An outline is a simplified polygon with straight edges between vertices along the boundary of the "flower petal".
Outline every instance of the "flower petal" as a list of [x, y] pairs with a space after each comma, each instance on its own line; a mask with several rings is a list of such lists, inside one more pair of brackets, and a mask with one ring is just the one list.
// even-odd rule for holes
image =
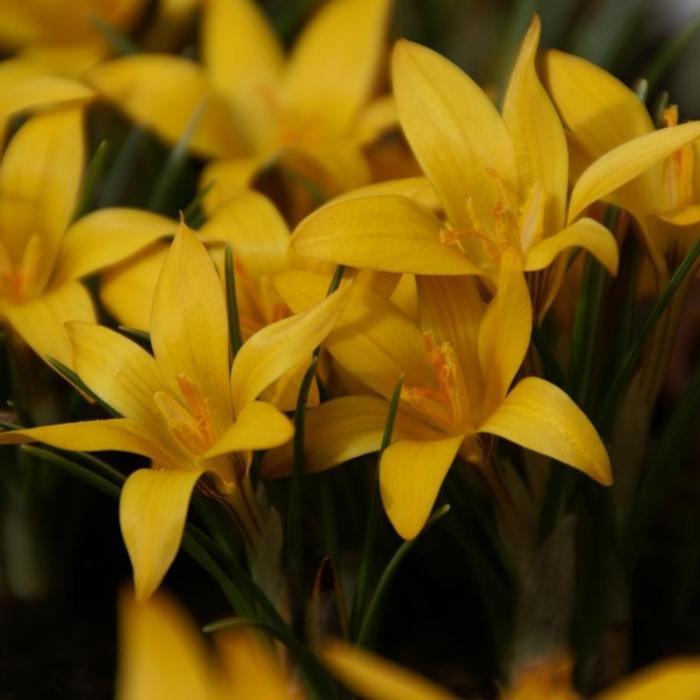
[[123, 260], [141, 250], [160, 238], [174, 235], [178, 226], [176, 222], [163, 216], [142, 210], [123, 208], [106, 208], [86, 215], [70, 226], [62, 242], [58, 255], [52, 284], [59, 284], [67, 280], [78, 279]]
[[367, 101], [374, 86], [382, 56], [385, 50], [386, 31], [392, 0], [335, 0], [324, 6], [306, 27], [294, 45], [285, 77], [284, 91], [288, 101], [301, 116], [319, 121], [332, 133], [339, 135], [348, 128], [362, 106]]
[[60, 449], [85, 452], [110, 450], [127, 452], [153, 458], [158, 452], [147, 436], [140, 431], [137, 425], [129, 419], [119, 418], [111, 419], [83, 421], [10, 431], [0, 432], [0, 444], [4, 445], [31, 442], [40, 442]]
[[386, 700], [393, 698], [404, 700], [458, 700], [455, 696], [414, 673], [360, 649], [338, 641], [325, 642], [321, 654], [324, 662], [341, 682], [355, 693], [368, 700]]
[[486, 310], [479, 331], [479, 357], [485, 384], [485, 394], [482, 409], [488, 414], [502, 400], [522, 363], [529, 346], [533, 323], [531, 299], [525, 279], [516, 256], [509, 250], [502, 256], [500, 273], [496, 294]]
[[49, 279], [60, 243], [73, 213], [81, 184], [84, 156], [83, 119], [81, 109], [72, 108], [35, 116], [23, 125], [11, 141], [0, 165], [0, 228], [5, 246], [14, 261], [20, 261], [31, 238], [37, 235], [41, 253], [31, 277], [28, 282], [35, 293], [42, 291]]
[[525, 253], [525, 270], [529, 272], [543, 269], [549, 266], [557, 257], [561, 253], [570, 248], [577, 247], [582, 248], [592, 254], [608, 271], [614, 277], [617, 273], [619, 258], [619, 253], [617, 243], [613, 235], [605, 226], [590, 218], [583, 218], [578, 220], [558, 233], [542, 240]]
[[13, 328], [34, 351], [42, 357], [51, 356], [69, 367], [73, 367], [73, 350], [64, 323], [71, 321], [96, 322], [95, 312], [91, 297], [83, 285], [78, 282], [69, 282], [48, 293], [22, 305], [7, 306], [2, 309], [2, 313]]
[[[212, 83], [218, 91], [236, 99], [243, 92], [253, 90], [256, 85], [275, 83], [280, 73], [284, 58], [282, 47], [272, 27], [259, 7], [251, 0], [208, 0], [204, 5], [202, 21], [202, 54], [207, 73]], [[230, 33], [235, 28], [235, 40]]]
[[235, 262], [243, 267], [246, 274], [258, 280], [264, 275], [270, 275], [288, 268], [287, 257], [290, 234], [286, 223], [272, 202], [266, 197], [252, 190], [243, 190], [216, 209], [206, 223], [200, 228], [200, 234], [208, 239], [229, 241], [233, 244]]
[[166, 244], [162, 243], [109, 269], [101, 274], [99, 294], [102, 303], [110, 314], [116, 318], [122, 325], [144, 331], [149, 331], [153, 297], [156, 285], [168, 248]]
[[251, 157], [227, 158], [210, 163], [203, 169], [200, 179], [200, 187], [202, 191], [207, 190], [203, 201], [206, 212], [211, 214], [221, 205], [239, 194], [249, 186], [257, 173], [266, 165], [266, 160], [258, 156]]
[[440, 242], [440, 234], [443, 224], [431, 211], [398, 194], [348, 199], [324, 207], [301, 222], [291, 239], [291, 246], [298, 255], [326, 260], [339, 264], [390, 272], [403, 272], [419, 274], [481, 274], [480, 270], [457, 248]]
[[87, 323], [71, 323], [66, 326], [74, 352], [74, 368], [84, 383], [97, 395], [120, 414], [131, 419], [145, 430], [159, 444], [169, 446], [173, 441], [156, 406], [154, 395], [165, 388], [154, 358], [137, 344], [106, 327]]
[[494, 434], [527, 448], [558, 460], [581, 471], [603, 485], [610, 485], [612, 481], [609, 457], [598, 433], [584, 413], [564, 391], [552, 384], [536, 377], [527, 377], [519, 382], [490, 417], [479, 427], [479, 432]]
[[122, 491], [119, 516], [122, 534], [133, 567], [136, 600], [146, 601], [158, 587], [177, 554], [181, 542], [191, 495], [197, 481], [203, 473], [197, 469], [186, 470], [182, 469], [169, 470], [152, 468], [138, 470], [132, 473], [126, 481]]
[[690, 657], [665, 660], [640, 671], [627, 678], [615, 683], [613, 687], [595, 696], [597, 700], [657, 700], [661, 698], [673, 698], [673, 700], [696, 700], [700, 686], [700, 662], [697, 657]]
[[400, 440], [391, 444], [384, 452], [381, 459], [379, 472], [381, 497], [387, 516], [400, 536], [407, 540], [412, 539], [418, 535], [429, 517], [443, 481], [464, 439], [464, 435], [437, 440]]
[[568, 180], [568, 158], [567, 145], [562, 124], [536, 72], [535, 61], [540, 35], [540, 18], [535, 14], [521, 46], [517, 60], [512, 72], [503, 108], [503, 117], [513, 142], [518, 168], [522, 201], [526, 201], [533, 187], [540, 186], [544, 197], [544, 231], [559, 230], [564, 223]]
[[213, 457], [233, 452], [270, 449], [281, 445], [287, 442], [292, 438], [294, 431], [294, 426], [288, 418], [270, 403], [259, 401], [254, 401], [244, 405], [237, 417], [235, 423], [229, 427], [211, 449], [206, 453], [205, 458]]
[[[568, 220], [570, 222], [576, 219], [586, 207], [598, 200], [603, 199], [647, 170], [684, 146], [700, 138], [700, 122], [696, 121], [673, 127], [661, 129], [626, 142], [603, 155], [584, 171], [574, 186], [570, 201]], [[654, 206], [654, 199], [650, 198], [645, 202], [641, 202], [638, 209], [634, 211], [635, 215], [640, 216]]]
[[119, 609], [119, 661], [116, 696], [117, 700], [146, 700], [150, 698], [186, 698], [190, 700], [210, 700], [216, 696], [211, 668], [206, 657], [206, 649], [200, 632], [182, 610], [167, 596], [161, 594], [144, 603], [137, 603], [130, 596], [121, 595]]
[[[381, 397], [368, 396], [347, 396], [327, 401], [307, 411], [305, 417], [304, 466], [305, 472], [316, 472], [325, 470], [366, 454], [379, 451], [389, 411], [389, 402]], [[261, 473], [266, 477], [275, 477], [289, 475], [292, 469], [293, 445], [286, 445], [266, 453]], [[399, 410], [396, 415], [393, 434], [395, 441], [418, 437], [428, 439], [438, 436], [416, 419]]]
[[[347, 300], [348, 287], [333, 293], [316, 306], [308, 311], [271, 324], [256, 333], [244, 343], [235, 358], [231, 373], [231, 384], [235, 411], [239, 412], [245, 404], [256, 399], [261, 392], [287, 371], [297, 366], [307, 357], [310, 361], [313, 350], [321, 343], [331, 330]], [[284, 348], [284, 352], [280, 352], [280, 348]]]
[[151, 129], [162, 139], [173, 144], [177, 142], [190, 124], [200, 106], [205, 103], [204, 111], [190, 141], [191, 149], [205, 156], [222, 156], [240, 153], [241, 147], [235, 135], [231, 116], [221, 99], [214, 95], [201, 68], [191, 61], [171, 56], [154, 54], [138, 54], [117, 59], [101, 64], [89, 72], [88, 81], [98, 92], [139, 124]]
[[432, 50], [401, 39], [395, 46], [392, 67], [393, 83], [401, 125], [419, 163], [438, 193], [451, 223], [458, 227], [468, 224], [466, 201], [471, 196], [478, 211], [488, 217], [503, 198], [503, 190], [515, 194], [518, 190], [516, 164], [510, 136], [494, 105], [477, 85], [456, 66]]
[[229, 379], [229, 345], [227, 311], [222, 282], [206, 249], [191, 230], [182, 223], [163, 263], [154, 295], [150, 327], [152, 348], [159, 368], [170, 385], [171, 393], [182, 398], [186, 406], [192, 399], [184, 394], [183, 382], [188, 382], [202, 395], [208, 419], [217, 438], [229, 426], [233, 417], [230, 394], [226, 389]]
[[[414, 322], [383, 296], [356, 282], [350, 290], [348, 300], [333, 329], [326, 339], [324, 346], [346, 370], [366, 386], [389, 398], [402, 375], [407, 385], [416, 386], [430, 386], [433, 381], [422, 334]], [[275, 285], [285, 302], [297, 313], [313, 307], [322, 298], [328, 285], [328, 277], [322, 274], [303, 271], [292, 271], [276, 276]]]

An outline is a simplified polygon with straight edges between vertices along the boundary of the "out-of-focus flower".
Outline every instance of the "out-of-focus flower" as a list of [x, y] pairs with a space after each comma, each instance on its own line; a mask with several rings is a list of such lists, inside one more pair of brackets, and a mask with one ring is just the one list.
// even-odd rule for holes
[[125, 337], [103, 326], [81, 323], [70, 324], [68, 328], [75, 355], [74, 366], [84, 384], [124, 418], [48, 426], [0, 434], [0, 443], [9, 444], [37, 440], [61, 448], [87, 451], [118, 450], [150, 457], [153, 467], [133, 471], [124, 485], [120, 505], [120, 524], [133, 567], [137, 597], [144, 600], [157, 588], [179, 549], [191, 494], [198, 481], [202, 492], [228, 503], [253, 547], [262, 530], [248, 473], [252, 451], [284, 444], [293, 434], [292, 423], [272, 405], [256, 398], [281, 375], [304, 360], [328, 333], [342, 304], [344, 292], [332, 295], [307, 313], [272, 324], [245, 343], [236, 356], [230, 371], [227, 313], [223, 287], [205, 247], [183, 224], [171, 247], [158, 279], [150, 326], [153, 356]]
[[[670, 106], [662, 114], [663, 128], [657, 131], [647, 110], [636, 94], [612, 75], [584, 59], [557, 51], [549, 51], [546, 56], [546, 82], [555, 104], [571, 136], [571, 147], [576, 157], [573, 161], [572, 178], [576, 180], [582, 167], [597, 159], [603, 162], [636, 152], [649, 164], [633, 178], [607, 193], [606, 198], [631, 213], [637, 222], [661, 285], [665, 283], [691, 247], [700, 237], [700, 148], [698, 141], [673, 145], [672, 141], [663, 139], [678, 125], [678, 107]], [[648, 145], [657, 143], [662, 156]]]
[[129, 596], [123, 594], [120, 604], [120, 628], [119, 661], [116, 700], [152, 700], [165, 697], [171, 700], [253, 700], [302, 700], [302, 695], [270, 650], [260, 640], [244, 630], [217, 634], [215, 652], [209, 651], [193, 622], [175, 602], [162, 593], [143, 603], [138, 603]]
[[[149, 230], [137, 229], [123, 237], [108, 237], [123, 221], [121, 209], [106, 209], [70, 223], [79, 200], [83, 174], [84, 144], [81, 109], [68, 107], [34, 117], [25, 123], [11, 140], [0, 166], [0, 316], [38, 355], [54, 357], [70, 367], [73, 352], [63, 323], [76, 320], [95, 321], [94, 309], [88, 292], [79, 280], [87, 275], [122, 260], [166, 233], [157, 227]], [[138, 221], [150, 221], [151, 215], [143, 212]]]
[[252, 0], [208, 0], [203, 9], [202, 66], [184, 59], [160, 54], [127, 56], [97, 67], [90, 75], [90, 83], [131, 118], [152, 129], [167, 142], [175, 143], [192, 123], [194, 127], [189, 146], [196, 153], [217, 160], [203, 173], [203, 185], [214, 183], [206, 201], [212, 208], [246, 185], [263, 168], [278, 161], [331, 194], [368, 182], [369, 170], [361, 148], [396, 121], [392, 102], [386, 98], [371, 102], [384, 47], [390, 0], [330, 0], [301, 34], [287, 60], [273, 30]]
[[[336, 328], [323, 344], [342, 367], [380, 396], [349, 396], [331, 400], [307, 412], [306, 469], [319, 470], [378, 449], [388, 412], [388, 400], [401, 376], [405, 378], [392, 443], [382, 454], [379, 475], [382, 498], [387, 515], [402, 538], [414, 538], [425, 524], [445, 476], [458, 453], [478, 465], [488, 480], [492, 470], [478, 438], [483, 433], [499, 436], [573, 466], [604, 485], [612, 482], [607, 452], [591, 423], [564, 391], [537, 377], [527, 377], [510, 388], [530, 343], [532, 312], [528, 289], [513, 250], [503, 255], [496, 296], [488, 305], [483, 302], [475, 278], [421, 277], [418, 281], [419, 305], [424, 333], [385, 298], [358, 284]], [[322, 295], [323, 283], [317, 283], [315, 294], [309, 273], [299, 273], [277, 282], [285, 299], [295, 311], [309, 306]], [[282, 469], [288, 457], [283, 452], [270, 454], [266, 474]]]
[[[327, 643], [322, 652], [323, 658], [327, 665], [346, 686], [365, 700], [459, 700], [456, 696], [412, 672], [397, 665], [379, 658], [368, 652], [335, 641]], [[700, 690], [700, 661], [696, 658], [663, 661], [624, 680], [608, 690], [596, 695], [596, 700], [658, 700], [665, 698], [676, 700], [695, 700]], [[502, 700], [576, 700], [580, 697], [572, 688], [567, 674], [562, 674], [558, 666], [546, 664], [542, 668], [532, 671], [515, 682], [502, 696]]]

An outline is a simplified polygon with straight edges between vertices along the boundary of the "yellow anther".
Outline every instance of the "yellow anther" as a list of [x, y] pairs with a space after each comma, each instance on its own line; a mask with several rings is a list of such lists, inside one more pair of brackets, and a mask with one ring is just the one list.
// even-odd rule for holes
[[[664, 197], [665, 195], [664, 211], [674, 211], [690, 205], [693, 197], [694, 154], [692, 145], [688, 144], [671, 155], [663, 164]], [[664, 110], [662, 117], [662, 121], [665, 127], [677, 126], [679, 117], [677, 105], [672, 105]]]
[[204, 444], [208, 447], [212, 445], [214, 440], [211, 425], [208, 402], [206, 398], [198, 387], [192, 383], [190, 379], [184, 374], [178, 374], [177, 377], [178, 384], [186, 401], [190, 409], [190, 415], [194, 420]]
[[678, 105], [671, 105], [663, 111], [662, 118], [662, 122], [665, 128], [672, 127], [678, 125], [679, 114]]

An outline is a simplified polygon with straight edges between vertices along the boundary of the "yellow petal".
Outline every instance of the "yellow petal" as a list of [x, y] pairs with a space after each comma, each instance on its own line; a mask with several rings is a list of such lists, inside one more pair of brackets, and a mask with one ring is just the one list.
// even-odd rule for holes
[[579, 57], [558, 51], [547, 51], [544, 63], [546, 85], [565, 124], [573, 133], [575, 139], [584, 150], [591, 161], [625, 142], [654, 130], [654, 126], [645, 107], [632, 90], [603, 69]]
[[[684, 146], [700, 138], [700, 122], [691, 122], [677, 126], [658, 130], [636, 138], [621, 145], [603, 155], [584, 171], [575, 185], [571, 195], [568, 220], [572, 221], [577, 218], [586, 207], [598, 200], [604, 199], [610, 194]], [[634, 212], [638, 217], [655, 207], [655, 198], [638, 204], [638, 209]]]
[[393, 95], [385, 95], [369, 102], [365, 108], [360, 111], [357, 122], [353, 130], [353, 136], [360, 144], [369, 144], [382, 135], [398, 127], [398, 112]]
[[168, 446], [172, 440], [154, 400], [154, 395], [165, 388], [154, 358], [137, 344], [108, 328], [94, 324], [82, 323], [71, 323], [66, 326], [74, 352], [74, 368], [84, 383], [104, 401], [122, 415], [131, 419], [146, 430], [157, 443]]
[[167, 244], [160, 244], [104, 272], [100, 277], [100, 300], [110, 314], [116, 318], [121, 325], [145, 331], [149, 331], [153, 296], [155, 288], [168, 248]]
[[217, 645], [226, 675], [226, 685], [225, 698], [255, 698], [255, 700], [302, 700], [292, 687], [290, 679], [286, 677], [282, 666], [268, 647], [254, 635], [238, 630], [238, 631], [221, 635], [217, 639]]
[[449, 220], [457, 227], [468, 224], [466, 201], [471, 196], [479, 212], [490, 217], [494, 208], [503, 198], [503, 189], [515, 193], [518, 189], [515, 157], [510, 137], [502, 120], [493, 104], [473, 81], [451, 62], [428, 48], [404, 40], [397, 42], [393, 56], [393, 83], [402, 127], [419, 163], [440, 196]]
[[400, 195], [408, 198], [436, 212], [442, 208], [435, 191], [429, 181], [423, 176], [417, 176], [375, 183], [354, 189], [337, 197], [325, 206], [333, 206], [336, 202], [377, 195]]
[[199, 631], [194, 624], [175, 603], [162, 593], [143, 603], [137, 603], [128, 595], [121, 595], [119, 607], [119, 658], [116, 696], [117, 700], [152, 700], [156, 698], [168, 698], [172, 700], [212, 700], [216, 697], [212, 682], [213, 675], [206, 656], [206, 649]]
[[202, 472], [196, 469], [180, 470], [153, 469], [140, 469], [132, 473], [126, 481], [122, 491], [119, 514], [121, 530], [133, 569], [136, 599], [140, 601], [148, 599], [158, 587], [174, 559], [180, 546], [191, 495], [196, 483]]
[[19, 262], [31, 238], [37, 235], [42, 254], [28, 283], [35, 292], [42, 291], [50, 276], [61, 239], [74, 211], [81, 183], [84, 155], [82, 112], [78, 109], [66, 109], [33, 117], [21, 127], [10, 143], [0, 166], [0, 228], [5, 246], [15, 262]]
[[186, 405], [192, 401], [184, 384], [194, 386], [204, 402], [205, 414], [217, 437], [229, 426], [233, 417], [230, 394], [226, 389], [229, 379], [229, 345], [227, 312], [223, 286], [213, 263], [204, 246], [190, 229], [182, 223], [163, 264], [154, 295], [150, 328], [152, 347], [160, 370], [170, 385], [171, 393], [182, 398]]
[[48, 293], [22, 305], [8, 306], [3, 309], [2, 313], [14, 329], [33, 350], [42, 357], [50, 356], [73, 368], [73, 351], [64, 324], [70, 321], [79, 321], [92, 322], [96, 320], [93, 304], [89, 294], [83, 285], [77, 282], [69, 282]]
[[371, 700], [458, 700], [455, 696], [414, 673], [377, 657], [370, 653], [338, 641], [331, 641], [324, 644], [321, 654], [324, 661], [334, 674], [344, 685], [363, 698]]
[[[286, 372], [300, 364], [306, 358], [311, 359], [311, 353], [323, 340], [332, 328], [347, 299], [347, 287], [335, 292], [318, 305], [308, 311], [282, 320], [269, 325], [253, 335], [238, 352], [234, 361], [231, 373], [231, 384], [235, 411], [239, 412], [245, 404], [256, 399], [261, 392]], [[280, 348], [284, 348], [284, 352], [280, 352]]]
[[[403, 376], [407, 385], [416, 386], [431, 386], [433, 379], [427, 357], [423, 336], [413, 321], [383, 296], [362, 285], [356, 283], [352, 287], [346, 304], [334, 327], [326, 339], [325, 347], [344, 368], [364, 384], [386, 397], [390, 397], [399, 379]], [[328, 285], [328, 276], [304, 271], [290, 271], [276, 277], [275, 284], [282, 297], [292, 310], [298, 313], [310, 308], [322, 298]]]
[[380, 464], [380, 487], [382, 500], [387, 516], [400, 536], [408, 540], [417, 536], [425, 524], [430, 514], [443, 481], [464, 439], [463, 435], [437, 440], [400, 440], [391, 444], [384, 452]]
[[483, 410], [488, 413], [502, 400], [522, 363], [529, 345], [532, 329], [532, 307], [529, 291], [518, 261], [512, 251], [507, 251], [501, 260], [501, 267], [496, 295], [488, 306], [479, 330], [479, 356], [485, 383], [485, 394]]
[[[284, 59], [282, 47], [272, 27], [259, 7], [251, 0], [206, 0], [202, 20], [202, 57], [212, 83], [219, 91], [234, 98], [243, 92], [253, 90], [257, 86], [276, 82]], [[235, 41], [231, 38], [235, 29]]]
[[700, 686], [700, 662], [697, 657], [665, 660], [634, 674], [630, 677], [622, 680], [606, 691], [596, 696], [596, 700], [658, 700], [665, 698], [676, 700], [696, 700]]
[[563, 128], [559, 118], [537, 75], [535, 61], [540, 35], [540, 18], [535, 15], [521, 46], [510, 80], [504, 103], [503, 117], [513, 142], [518, 168], [522, 201], [526, 200], [533, 186], [541, 186], [544, 197], [544, 231], [559, 230], [564, 224], [568, 178], [568, 161], [567, 146]]
[[175, 234], [178, 225], [175, 221], [151, 212], [125, 208], [108, 208], [93, 212], [75, 222], [67, 231], [60, 248], [56, 262], [56, 269], [51, 283], [56, 284], [82, 277], [121, 261], [143, 249], [158, 239]]
[[59, 76], [46, 75], [32, 77], [18, 83], [3, 91], [0, 97], [0, 118], [4, 119], [13, 115], [30, 110], [83, 105], [92, 99], [95, 95], [94, 91], [81, 82]]
[[196, 112], [204, 106], [200, 121], [191, 138], [190, 145], [193, 150], [205, 156], [224, 156], [239, 153], [241, 148], [235, 136], [233, 124], [228, 110], [221, 100], [212, 92], [203, 71], [193, 62], [172, 56], [153, 54], [139, 54], [121, 58], [99, 65], [90, 72], [88, 80], [94, 89], [139, 124], [151, 129], [168, 143], [176, 143], [189, 126]]
[[235, 263], [243, 266], [246, 274], [258, 280], [264, 275], [274, 274], [288, 268], [287, 257], [290, 234], [286, 223], [272, 202], [264, 196], [252, 190], [243, 190], [215, 210], [211, 217], [200, 229], [200, 234], [209, 239], [232, 242]]
[[265, 160], [257, 155], [252, 157], [230, 158], [219, 160], [209, 164], [203, 169], [200, 179], [200, 188], [207, 191], [204, 200], [204, 207], [207, 213], [211, 214], [220, 206], [234, 197], [249, 186], [254, 177], [265, 165]]
[[405, 197], [394, 195], [347, 199], [325, 207], [304, 219], [291, 238], [291, 246], [297, 254], [311, 258], [317, 258], [356, 267], [393, 272], [403, 272], [419, 274], [481, 274], [480, 270], [457, 248], [440, 242], [440, 234], [443, 224], [433, 213]]
[[608, 454], [597, 432], [587, 417], [566, 393], [554, 385], [536, 377], [527, 377], [519, 382], [490, 417], [480, 426], [479, 431], [500, 436], [522, 446], [560, 461], [581, 471], [603, 485], [611, 485], [612, 477]]
[[112, 450], [133, 453], [153, 458], [158, 451], [134, 422], [128, 419], [113, 419], [82, 421], [71, 423], [51, 425], [19, 430], [0, 432], [0, 444], [19, 444], [27, 442], [41, 442], [60, 449], [87, 452]]
[[613, 235], [605, 226], [590, 218], [582, 218], [558, 233], [542, 240], [525, 253], [525, 271], [534, 271], [546, 268], [555, 260], [560, 253], [571, 248], [582, 248], [592, 254], [608, 271], [613, 277], [617, 274], [619, 255], [617, 243]]
[[[316, 472], [328, 469], [360, 456], [379, 451], [389, 411], [389, 403], [383, 398], [369, 396], [347, 396], [327, 401], [307, 411], [305, 420], [304, 467], [306, 472]], [[263, 463], [262, 472], [265, 477], [276, 477], [291, 474], [293, 449], [290, 444], [266, 453]], [[430, 429], [403, 411], [397, 411], [393, 434], [395, 441], [419, 437], [427, 439], [438, 437]]]
[[271, 404], [260, 401], [254, 401], [244, 405], [237, 417], [235, 423], [228, 428], [212, 448], [206, 453], [205, 457], [212, 457], [228, 453], [252, 450], [260, 450], [274, 448], [287, 442], [292, 438], [294, 431], [293, 424], [287, 417]]
[[380, 62], [385, 49], [385, 36], [391, 0], [333, 0], [323, 7], [307, 26], [295, 43], [286, 74], [284, 89], [288, 101], [301, 116], [322, 123], [331, 133], [339, 134], [349, 127], [361, 107], [368, 99], [375, 82]]

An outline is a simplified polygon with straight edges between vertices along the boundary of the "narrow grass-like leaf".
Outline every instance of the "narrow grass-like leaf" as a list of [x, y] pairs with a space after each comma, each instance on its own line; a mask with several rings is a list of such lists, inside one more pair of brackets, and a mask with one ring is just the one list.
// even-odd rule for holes
[[243, 344], [236, 292], [236, 284], [233, 254], [233, 248], [230, 241], [225, 245], [224, 261], [225, 283], [228, 324], [231, 356], [232, 363]]
[[118, 325], [118, 330], [131, 337], [144, 347], [150, 351], [151, 347], [151, 338], [148, 332], [128, 326]]
[[94, 14], [90, 14], [89, 18], [91, 23], [97, 31], [106, 41], [116, 54], [123, 55], [135, 54], [139, 52], [139, 48], [130, 38], [115, 27], [98, 16]]
[[182, 217], [185, 223], [192, 226], [195, 226], [194, 220], [196, 215], [200, 213], [200, 208], [203, 201], [206, 196], [215, 184], [211, 182], [197, 191], [193, 198], [182, 212]]
[[693, 268], [700, 254], [700, 240], [690, 250], [669, 281], [650, 312], [640, 332], [626, 356], [621, 368], [612, 382], [601, 404], [597, 422], [598, 427], [604, 427], [611, 418], [620, 394], [624, 388], [655, 325], [668, 306], [677, 290]]
[[[418, 538], [406, 541], [401, 544], [387, 565], [380, 578], [363, 619], [356, 642], [359, 647], [368, 646], [373, 638], [382, 604], [391, 583], [402, 562]], [[426, 524], [422, 531], [424, 532], [448, 512], [450, 508], [450, 504], [446, 504], [436, 510]]]
[[55, 358], [47, 356], [46, 360], [51, 367], [67, 381], [75, 387], [79, 391], [91, 399], [113, 417], [121, 417], [119, 413], [103, 400], [88, 387], [74, 371]]
[[384, 451], [391, 444], [396, 415], [398, 408], [403, 381], [402, 376], [392, 392], [386, 421], [371, 490], [364, 544], [358, 572], [357, 582], [351, 610], [351, 632], [353, 636], [357, 634], [360, 621], [365, 611], [369, 574], [373, 557], [381, 508], [379, 492], [378, 465]]
[[79, 198], [73, 216], [73, 220], [77, 220], [89, 211], [91, 202], [95, 193], [97, 183], [104, 173], [110, 150], [110, 143], [104, 139], [97, 147], [91, 159], [85, 174]]

